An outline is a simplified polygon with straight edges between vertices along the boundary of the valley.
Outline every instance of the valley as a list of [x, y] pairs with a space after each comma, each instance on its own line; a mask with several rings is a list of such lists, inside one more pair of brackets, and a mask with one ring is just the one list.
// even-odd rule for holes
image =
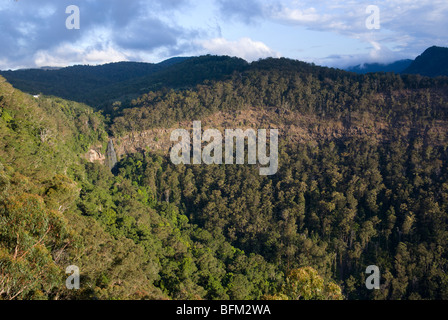
[[[167, 66], [122, 64], [88, 68], [12, 72], [0, 84], [0, 292], [1, 299], [262, 300], [374, 300], [447, 299], [448, 197], [448, 78], [388, 73], [357, 74], [283, 58], [269, 58], [250, 63], [234, 58], [218, 56], [204, 56], [177, 60]], [[227, 129], [278, 129], [278, 172], [270, 176], [259, 175], [258, 165], [174, 164], [170, 161], [171, 133], [178, 128], [192, 132], [194, 121], [201, 121], [202, 130], [213, 129], [223, 132]], [[368, 290], [365, 285], [365, 269], [373, 264], [381, 270], [381, 290]], [[65, 268], [71, 265], [79, 267], [81, 278], [79, 291], [65, 288]], [[85, 70], [101, 84], [83, 93], [83, 86], [72, 85], [86, 78]], [[77, 76], [64, 76], [67, 81], [54, 81], [64, 72], [81, 71]], [[116, 82], [108, 74], [110, 67], [118, 67]], [[314, 283], [308, 291], [303, 283]], [[115, 94], [104, 99], [112, 90]]]

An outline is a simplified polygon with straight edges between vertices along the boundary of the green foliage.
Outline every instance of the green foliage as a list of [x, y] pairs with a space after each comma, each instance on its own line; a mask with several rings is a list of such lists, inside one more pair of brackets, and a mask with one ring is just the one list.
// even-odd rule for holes
[[[147, 92], [133, 101], [113, 104], [108, 119], [88, 106], [54, 97], [33, 98], [13, 88], [5, 82], [0, 82], [0, 299], [340, 299], [344, 296], [350, 299], [446, 299], [448, 281], [444, 271], [447, 267], [448, 152], [446, 134], [448, 116], [446, 80], [388, 74], [359, 75], [285, 59], [267, 59], [248, 64], [238, 59], [207, 56], [173, 64], [144, 78], [121, 79], [119, 71], [112, 80], [129, 84], [120, 94], [134, 93], [136, 83]], [[149, 151], [123, 156], [112, 173], [107, 166], [82, 160], [92, 146], [105, 149], [111, 132], [115, 137], [152, 128], [168, 129], [181, 121], [199, 120], [220, 113], [237, 117], [248, 109], [269, 115], [270, 121], [251, 124], [260, 127], [264, 125], [303, 129], [307, 134], [296, 140], [292, 129], [281, 136], [279, 172], [274, 176], [260, 176], [257, 166], [172, 165], [167, 157]], [[365, 289], [365, 267], [373, 264], [379, 266], [383, 276], [381, 290], [370, 292]], [[70, 291], [65, 288], [64, 271], [71, 264], [81, 268], [82, 290]], [[109, 82], [103, 92], [117, 88]], [[295, 118], [303, 116], [305, 124]], [[143, 82], [154, 87], [141, 86]]]
[[59, 212], [49, 210], [45, 208], [43, 199], [36, 195], [23, 194], [15, 197], [11, 197], [0, 203], [0, 296], [7, 299], [22, 298], [31, 298], [41, 292], [48, 296], [54, 294], [55, 287], [57, 288], [62, 280], [61, 271], [56, 264], [64, 253], [72, 240], [67, 222]]
[[290, 271], [286, 279], [286, 282], [280, 294], [285, 296], [292, 300], [342, 300], [343, 298], [340, 287], [333, 282], [325, 283], [324, 279], [312, 268], [307, 267]]
[[289, 124], [280, 116], [292, 112], [302, 115], [316, 117], [323, 123], [332, 120], [340, 120], [347, 129], [360, 124], [364, 126], [371, 125], [374, 119], [382, 122], [408, 124], [412, 121], [421, 126], [432, 125], [431, 119], [444, 119], [448, 116], [445, 105], [448, 82], [446, 78], [429, 79], [416, 75], [399, 76], [391, 73], [380, 73], [364, 75], [357, 75], [340, 70], [313, 66], [302, 62], [285, 59], [268, 59], [254, 62], [238, 72], [233, 73], [232, 78], [216, 81], [206, 81], [195, 86], [191, 85], [181, 90], [170, 87], [151, 91], [132, 101], [113, 114], [111, 132], [117, 137], [127, 133], [161, 127], [171, 127], [177, 122], [203, 119], [219, 111], [226, 112], [235, 112], [252, 107], [275, 112], [279, 115], [279, 125]]
[[114, 63], [98, 66], [76, 66], [54, 70], [32, 69], [0, 72], [0, 75], [4, 77], [17, 88], [28, 93], [50, 95], [85, 103], [95, 107], [107, 107], [110, 112], [121, 104], [120, 100], [126, 101], [131, 97], [136, 97], [150, 90], [157, 90], [163, 87], [178, 88], [193, 86], [207, 80], [216, 80], [224, 78], [230, 75], [235, 71], [239, 71], [245, 68], [247, 64], [244, 60], [235, 58], [214, 56], [204, 56], [189, 58], [173, 58], [157, 64], [129, 62]]

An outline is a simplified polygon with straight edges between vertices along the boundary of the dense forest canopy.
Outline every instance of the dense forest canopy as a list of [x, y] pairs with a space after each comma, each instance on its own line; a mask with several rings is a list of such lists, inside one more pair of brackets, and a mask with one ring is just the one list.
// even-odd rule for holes
[[[448, 78], [380, 73], [361, 75], [287, 59], [267, 59], [248, 64], [241, 59], [207, 56], [185, 60], [151, 76], [154, 86], [134, 99], [111, 98], [101, 104], [106, 114], [83, 104], [48, 96], [36, 99], [15, 89], [4, 80], [0, 85], [0, 277], [0, 298], [5, 299], [411, 299], [448, 299], [448, 293], [448, 147]], [[111, 138], [119, 150], [130, 135], [153, 130], [171, 130], [193, 120], [203, 120], [207, 128], [279, 128], [279, 170], [275, 176], [261, 176], [255, 165], [172, 165], [165, 147], [144, 148], [132, 154], [122, 153], [112, 171], [104, 163], [87, 161], [84, 156], [92, 147], [105, 155]], [[65, 268], [70, 265], [80, 266], [82, 286], [77, 292], [65, 289]], [[377, 264], [381, 271], [381, 290], [370, 291], [365, 287], [366, 267]], [[128, 93], [148, 81], [141, 78], [130, 84]], [[103, 91], [112, 90], [121, 84], [112, 84]]]
[[41, 94], [52, 95], [88, 104], [98, 110], [103, 110], [108, 102], [115, 100], [126, 100], [137, 97], [152, 90], [163, 88], [179, 88], [198, 84], [206, 80], [217, 80], [232, 74], [235, 70], [240, 70], [247, 66], [247, 62], [241, 59], [222, 56], [203, 56], [188, 58], [172, 58], [157, 64], [132, 62], [122, 62], [96, 66], [75, 66], [55, 70], [39, 69], [30, 69], [11, 71], [1, 71], [0, 75], [6, 78], [12, 85], [21, 90], [34, 95]]

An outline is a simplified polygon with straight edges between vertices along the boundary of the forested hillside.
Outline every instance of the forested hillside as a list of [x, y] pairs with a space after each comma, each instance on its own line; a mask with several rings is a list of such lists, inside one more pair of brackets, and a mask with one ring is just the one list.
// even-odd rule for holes
[[419, 74], [425, 76], [435, 77], [440, 76], [448, 76], [448, 48], [434, 46], [429, 48], [423, 53], [415, 59], [415, 60], [408, 68], [403, 71], [403, 73], [414, 74]]
[[[0, 298], [73, 299], [80, 298], [123, 299], [448, 299], [448, 215], [448, 78], [431, 79], [417, 75], [376, 74], [360, 75], [286, 59], [267, 59], [248, 64], [236, 59], [208, 56], [203, 67], [196, 59], [193, 69], [176, 64], [177, 73], [160, 75], [158, 85], [133, 100], [110, 101], [105, 106], [109, 119], [85, 105], [47, 96], [36, 99], [15, 89], [4, 81], [0, 87], [1, 129], [0, 276]], [[187, 128], [195, 120], [201, 120], [204, 128], [230, 128], [279, 129], [279, 172], [272, 176], [260, 176], [257, 165], [172, 165], [169, 156], [169, 133], [176, 128]], [[84, 156], [93, 147], [104, 153], [111, 138], [121, 156], [113, 171], [100, 162], [89, 163]], [[75, 264], [81, 268], [82, 289], [78, 291], [65, 290], [65, 267]], [[370, 264], [380, 267], [382, 290], [368, 291], [365, 286], [366, 269]], [[134, 138], [140, 135], [146, 137], [143, 143]]]
[[35, 95], [39, 94], [52, 95], [79, 102], [86, 103], [98, 110], [104, 110], [108, 102], [115, 100], [125, 101], [139, 96], [150, 91], [162, 88], [179, 88], [199, 84], [206, 80], [218, 80], [230, 75], [235, 71], [240, 70], [247, 66], [247, 62], [241, 59], [227, 57], [203, 56], [190, 58], [172, 58], [157, 64], [130, 62], [122, 62], [96, 66], [76, 66], [53, 70], [32, 69], [11, 71], [1, 71], [0, 75], [5, 77], [15, 87], [25, 92]]
[[[91, 145], [102, 144], [105, 151], [107, 144], [103, 117], [89, 107], [57, 98], [42, 97], [38, 100], [14, 89], [2, 79], [0, 90], [1, 110], [1, 133], [0, 266], [0, 298], [5, 299], [178, 299], [257, 299], [268, 293], [275, 292], [284, 279], [283, 273], [259, 255], [246, 253], [230, 244], [223, 236], [214, 235], [190, 223], [188, 219], [174, 203], [158, 200], [156, 191], [152, 185], [140, 186], [126, 171], [114, 176], [107, 167], [98, 163], [89, 163], [82, 158]], [[166, 160], [154, 154], [151, 165], [158, 188], [163, 188], [169, 180]], [[76, 264], [81, 270], [82, 289], [78, 291], [68, 291], [65, 287], [65, 267]], [[125, 167], [129, 159], [119, 165]]]

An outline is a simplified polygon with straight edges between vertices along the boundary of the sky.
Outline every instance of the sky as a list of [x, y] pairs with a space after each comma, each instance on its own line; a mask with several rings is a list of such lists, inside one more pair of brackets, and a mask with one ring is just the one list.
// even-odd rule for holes
[[[266, 57], [285, 57], [327, 66], [340, 68], [373, 62], [386, 63], [407, 58], [413, 59], [429, 47], [434, 45], [448, 47], [448, 0], [359, 0], [355, 1], [327, 0], [97, 0], [0, 0], [0, 70], [49, 66], [60, 67], [78, 64], [94, 65], [122, 61], [139, 61], [156, 63], [175, 56], [194, 56], [208, 54], [236, 56], [251, 62]], [[79, 20], [66, 8], [74, 5], [79, 8]], [[66, 28], [78, 22], [80, 28]], [[368, 6], [374, 6], [380, 11], [374, 11]]]

